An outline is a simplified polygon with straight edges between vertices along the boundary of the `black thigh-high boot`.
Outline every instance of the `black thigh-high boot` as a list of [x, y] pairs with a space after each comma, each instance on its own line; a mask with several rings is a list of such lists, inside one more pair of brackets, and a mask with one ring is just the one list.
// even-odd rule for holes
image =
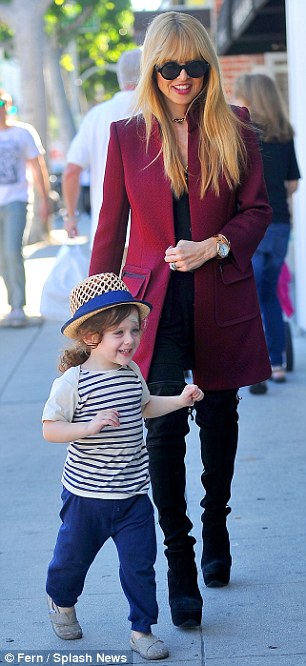
[[[159, 522], [164, 534], [165, 554], [168, 561], [168, 575], [169, 601], [173, 623], [177, 626], [197, 626], [201, 624], [202, 610], [203, 601], [197, 585], [197, 571], [194, 550], [195, 539], [189, 533], [193, 526], [186, 513], [185, 484], [185, 465], [184, 460], [186, 452], [185, 436], [189, 430], [186, 408], [165, 416], [146, 420], [146, 426], [148, 430], [147, 442], [153, 498], [159, 514]], [[163, 383], [155, 382], [149, 385], [151, 394], [168, 395], [176, 395], [180, 393], [184, 385], [177, 382]]]
[[203, 526], [202, 530], [203, 546], [201, 564], [205, 584], [209, 587], [222, 587], [229, 583], [232, 560], [230, 550], [230, 542], [226, 523], [226, 519], [231, 510], [228, 504], [231, 494], [231, 482], [233, 477], [235, 456], [237, 451], [238, 429], [238, 417], [237, 406], [239, 401], [236, 390], [213, 392], [205, 392], [205, 398], [198, 404], [196, 421], [200, 428], [201, 452], [203, 466], [202, 483], [206, 494], [200, 504], [204, 510], [202, 516]]

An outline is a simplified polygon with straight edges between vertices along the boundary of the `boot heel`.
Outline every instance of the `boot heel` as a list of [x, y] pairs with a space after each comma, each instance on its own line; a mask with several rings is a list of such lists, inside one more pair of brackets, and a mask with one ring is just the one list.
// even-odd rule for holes
[[188, 597], [183, 596], [174, 600], [173, 600], [170, 607], [171, 611], [172, 621], [175, 626], [183, 628], [193, 628], [201, 626], [202, 616], [202, 603], [198, 600]]
[[206, 587], [211, 588], [217, 588], [224, 587], [228, 585], [230, 581], [230, 568], [216, 568], [216, 570], [208, 573], [203, 571], [203, 576]]
[[177, 564], [176, 572], [172, 567], [168, 571], [169, 602], [173, 624], [178, 627], [189, 628], [201, 626], [203, 601], [197, 583], [197, 570], [194, 561], [186, 563], [183, 568], [181, 560], [179, 568]]

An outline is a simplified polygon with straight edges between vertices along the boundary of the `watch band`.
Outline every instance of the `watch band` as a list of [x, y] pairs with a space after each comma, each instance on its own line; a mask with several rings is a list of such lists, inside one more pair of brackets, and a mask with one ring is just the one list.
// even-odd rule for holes
[[222, 234], [220, 233], [213, 236], [217, 241], [220, 241], [226, 244], [230, 250], [231, 245], [230, 241]]
[[214, 236], [214, 237], [216, 241], [216, 247], [217, 255], [221, 260], [225, 259], [228, 255], [230, 251], [230, 247], [231, 245], [229, 240], [222, 234], [218, 234]]

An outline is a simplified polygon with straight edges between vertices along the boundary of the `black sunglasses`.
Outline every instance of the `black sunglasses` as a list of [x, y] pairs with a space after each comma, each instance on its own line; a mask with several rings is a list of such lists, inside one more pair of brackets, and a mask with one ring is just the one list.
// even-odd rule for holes
[[173, 80], [177, 78], [182, 70], [184, 69], [188, 75], [192, 78], [199, 78], [204, 76], [207, 72], [209, 68], [209, 63], [203, 60], [193, 60], [181, 65], [174, 61], [167, 62], [160, 67], [156, 64], [155, 67], [156, 71], [160, 73], [163, 78], [167, 80]]

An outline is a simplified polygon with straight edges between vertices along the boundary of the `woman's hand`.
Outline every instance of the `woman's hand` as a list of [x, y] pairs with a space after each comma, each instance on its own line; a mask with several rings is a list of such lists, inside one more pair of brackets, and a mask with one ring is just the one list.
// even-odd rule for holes
[[180, 240], [175, 247], [170, 247], [166, 250], [165, 257], [165, 261], [170, 264], [175, 264], [177, 270], [184, 272], [193, 271], [203, 265], [207, 261], [217, 256], [216, 247], [216, 240], [212, 237], [200, 242], [185, 240]]
[[100, 410], [87, 425], [86, 430], [87, 430], [86, 435], [95, 435], [99, 433], [105, 426], [118, 427], [120, 426], [119, 416], [119, 412], [114, 409], [108, 409], [104, 410]]
[[204, 395], [203, 391], [195, 384], [188, 384], [183, 390], [179, 398], [182, 402], [182, 407], [190, 407], [194, 405], [194, 403], [203, 399]]

